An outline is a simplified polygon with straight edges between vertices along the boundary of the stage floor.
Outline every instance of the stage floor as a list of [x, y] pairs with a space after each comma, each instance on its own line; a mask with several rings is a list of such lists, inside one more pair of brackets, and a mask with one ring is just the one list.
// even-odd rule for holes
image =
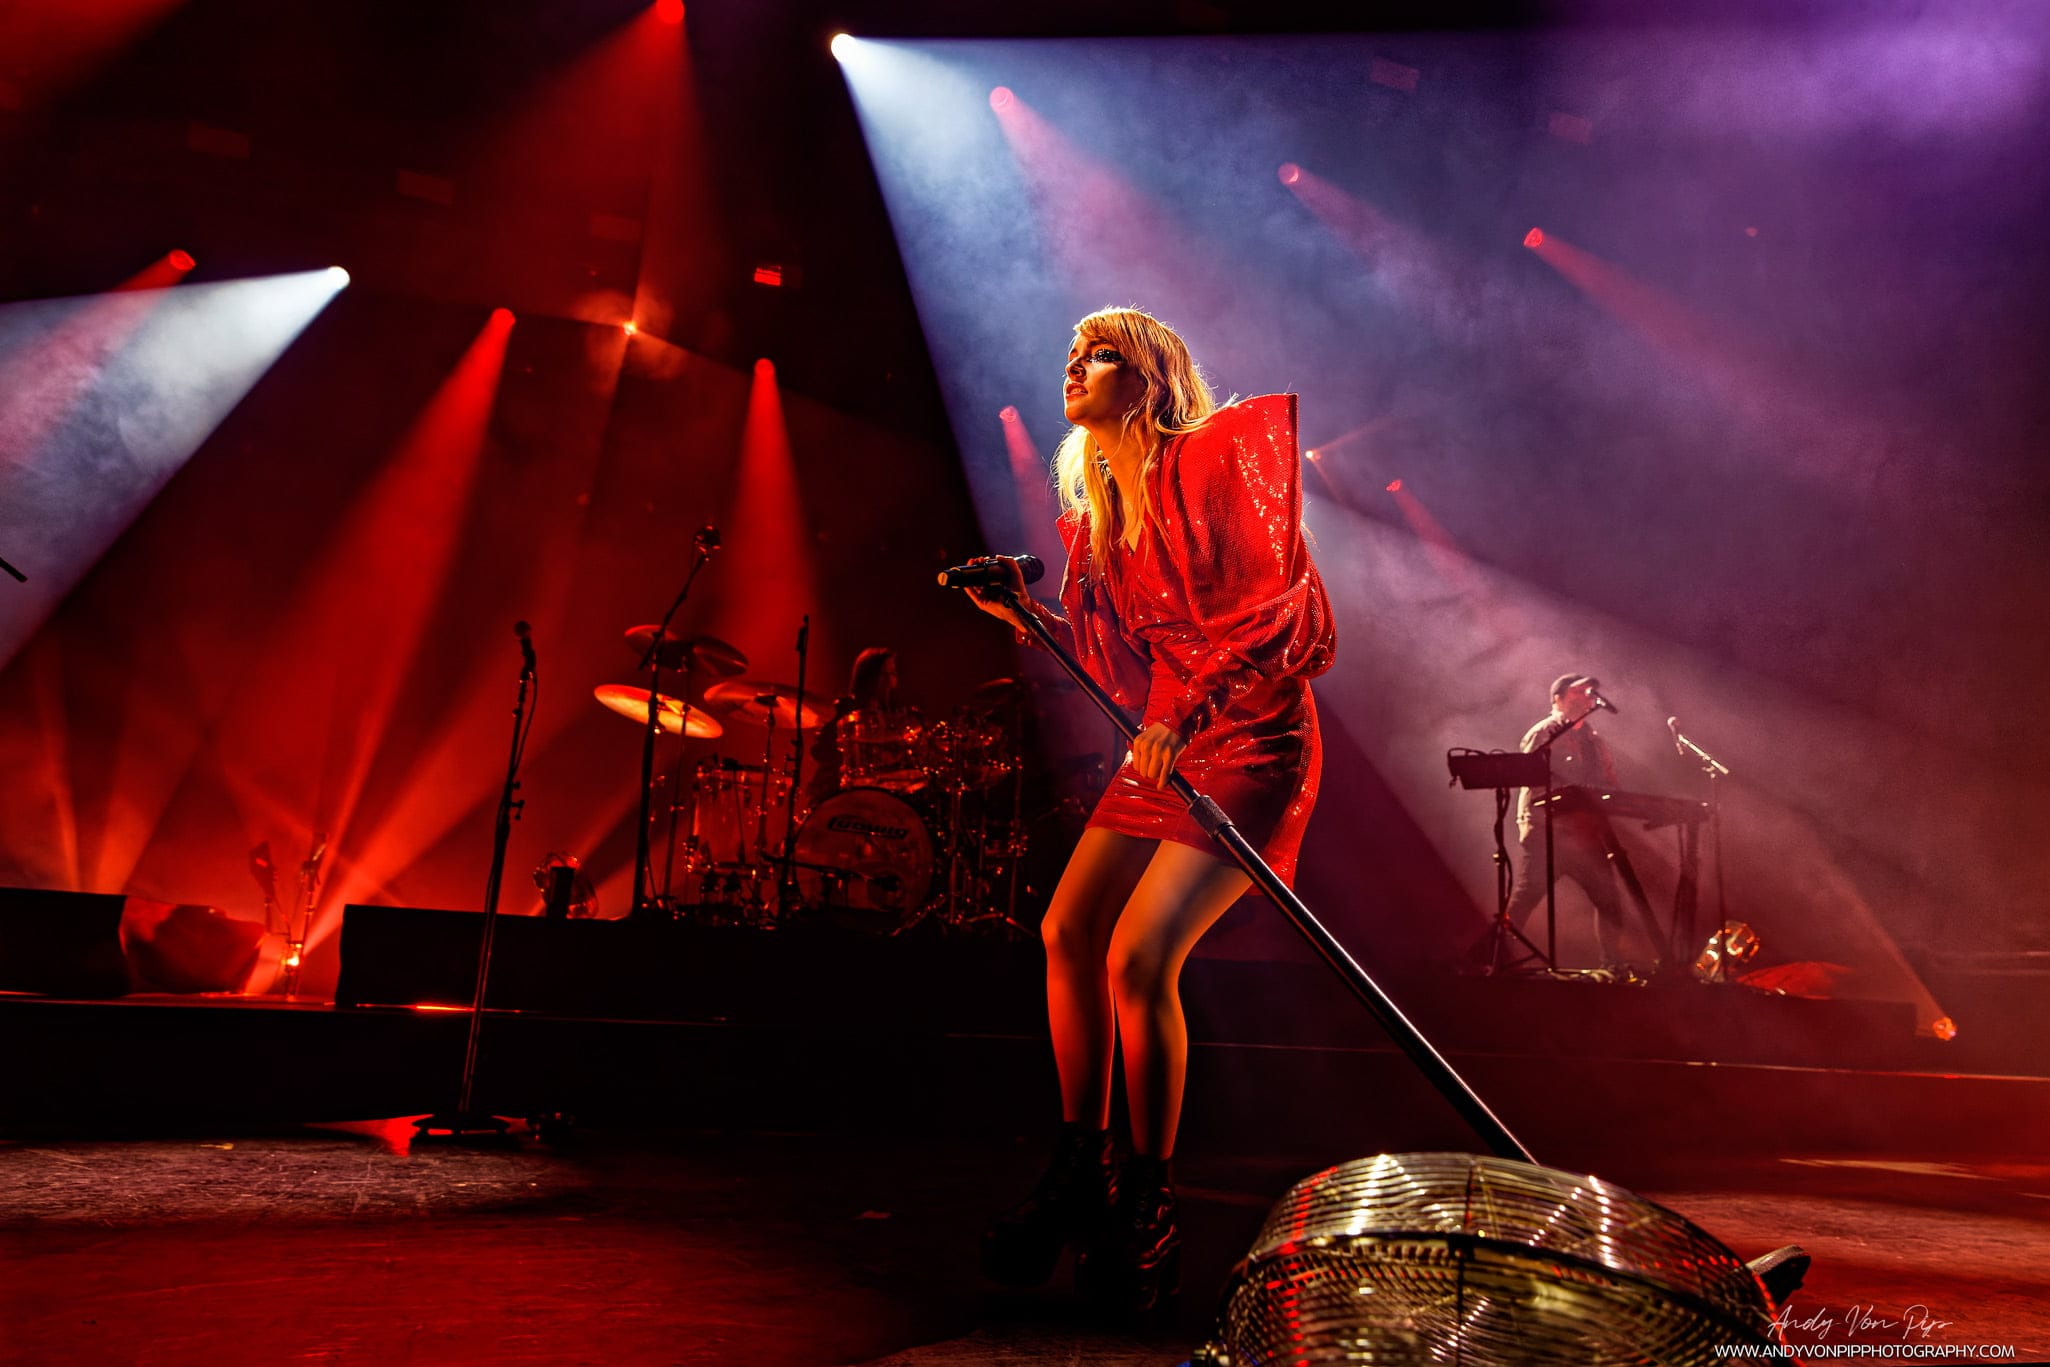
[[[13, 1141], [0, 1148], [0, 1295], [10, 1363], [337, 1363], [890, 1364], [894, 1367], [1178, 1363], [1203, 1339], [1217, 1291], [1272, 1199], [1305, 1170], [1283, 1161], [1182, 1156], [1188, 1248], [1185, 1294], [1173, 1321], [1142, 1334], [1090, 1323], [1062, 1282], [1030, 1295], [993, 1292], [975, 1273], [975, 1236], [992, 1209], [1027, 1187], [1038, 1165], [1033, 1143], [812, 1133], [582, 1131], [561, 1151], [526, 1141], [503, 1149], [407, 1145], [410, 1125], [387, 1122], [116, 1142], [96, 1139]], [[2050, 1357], [2050, 1164], [2041, 1159], [1944, 1161], [1913, 1153], [1722, 1158], [1664, 1154], [1611, 1164], [1601, 1174], [1684, 1213], [1746, 1257], [1797, 1240], [1816, 1263], [1794, 1305], [1795, 1341], [2013, 1345], [2017, 1362]]]

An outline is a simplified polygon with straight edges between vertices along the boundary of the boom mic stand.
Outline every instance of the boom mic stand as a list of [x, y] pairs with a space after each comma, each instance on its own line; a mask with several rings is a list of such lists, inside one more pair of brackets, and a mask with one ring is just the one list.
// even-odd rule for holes
[[[683, 585], [654, 634], [639, 667], [650, 672], [650, 696], [648, 700], [648, 723], [644, 733], [633, 891], [629, 920], [652, 916], [658, 910], [648, 892], [653, 873], [651, 835], [656, 742], [660, 728], [661, 700], [662, 648], [667, 641], [670, 624], [684, 604], [696, 578], [722, 543], [717, 528], [708, 525], [694, 535], [695, 559]], [[687, 725], [688, 708], [683, 716]]]
[[[1725, 895], [1723, 858], [1720, 837], [1720, 780], [1730, 775], [1730, 770], [1709, 752], [1679, 731], [1676, 722], [1673, 726], [1674, 741], [1681, 754], [1692, 756], [1709, 779], [1709, 817], [1711, 850], [1716, 869], [1717, 932], [1729, 923]], [[1693, 940], [1699, 940], [1698, 928], [1689, 927], [1694, 933], [1688, 944], [1691, 951]]]
[[414, 1122], [422, 1138], [441, 1133], [452, 1139], [465, 1136], [502, 1137], [508, 1129], [507, 1123], [495, 1116], [473, 1111], [474, 1086], [504, 866], [513, 823], [523, 810], [524, 801], [515, 797], [519, 787], [518, 775], [531, 718], [527, 706], [530, 684], [538, 701], [538, 682], [532, 646], [523, 621], [516, 628], [522, 643], [524, 660], [516, 694], [508, 767], [497, 810], [491, 863], [487, 879], [475, 984], [458, 1099], [454, 1111], [433, 1114]]
[[[1262, 858], [1214, 800], [1196, 790], [1184, 774], [1171, 773], [1168, 786], [1187, 803], [1192, 817], [1234, 860], [1370, 1012], [1400, 1048], [1497, 1156], [1534, 1164], [1536, 1159]], [[1046, 649], [1129, 743], [1136, 738], [1139, 730], [1063, 646], [1043, 621], [1022, 607], [1014, 590], [985, 589], [992, 599], [1010, 608], [1019, 622]]]

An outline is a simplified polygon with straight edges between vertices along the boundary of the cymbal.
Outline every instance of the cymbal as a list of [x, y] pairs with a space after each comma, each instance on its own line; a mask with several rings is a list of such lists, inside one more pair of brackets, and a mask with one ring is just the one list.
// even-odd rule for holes
[[965, 710], [985, 716], [997, 714], [1007, 709], [1025, 705], [1037, 695], [1073, 691], [1076, 686], [1068, 678], [1022, 678], [1002, 677], [986, 681], [973, 691], [964, 705]]
[[1024, 682], [1016, 678], [1003, 677], [991, 679], [978, 686], [969, 697], [968, 706], [976, 708], [986, 708], [1006, 705], [1016, 702], [1027, 691]]
[[[664, 635], [660, 663], [664, 669], [689, 669], [693, 667], [712, 675], [731, 676], [743, 673], [747, 667], [747, 656], [736, 647], [722, 640], [708, 636], [680, 636], [672, 632]], [[633, 628], [625, 633], [625, 641], [638, 657], [645, 658], [658, 630], [658, 626], [650, 624]]]
[[[692, 738], [709, 739], [722, 735], [725, 727], [701, 707], [689, 707], [681, 700], [661, 694], [658, 705], [658, 726], [670, 734], [682, 733]], [[594, 688], [594, 696], [598, 702], [614, 712], [635, 720], [644, 727], [648, 724], [648, 690], [627, 685], [607, 684]]]
[[734, 679], [713, 684], [705, 690], [705, 703], [719, 709], [734, 720], [766, 725], [773, 716], [775, 726], [816, 729], [829, 719], [828, 708], [807, 699], [800, 715], [797, 708], [797, 691], [793, 686], [760, 680]]

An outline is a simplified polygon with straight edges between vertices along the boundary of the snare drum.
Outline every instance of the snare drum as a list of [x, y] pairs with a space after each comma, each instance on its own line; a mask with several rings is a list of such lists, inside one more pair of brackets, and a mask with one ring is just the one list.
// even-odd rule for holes
[[836, 723], [835, 738], [840, 755], [842, 788], [868, 787], [897, 792], [910, 792], [926, 785], [930, 780], [925, 756], [925, 728], [920, 714], [916, 710], [882, 711], [869, 709], [849, 713]]
[[795, 842], [797, 882], [807, 905], [841, 917], [862, 928], [891, 934], [914, 923], [924, 911], [931, 889], [935, 864], [935, 844], [926, 822], [915, 808], [894, 793], [874, 788], [850, 788], [821, 801], [802, 825]]

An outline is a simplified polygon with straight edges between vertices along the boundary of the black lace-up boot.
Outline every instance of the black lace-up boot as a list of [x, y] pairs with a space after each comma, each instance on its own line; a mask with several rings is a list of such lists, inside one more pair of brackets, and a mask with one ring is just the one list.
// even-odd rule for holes
[[1176, 1203], [1170, 1161], [1134, 1154], [1121, 1172], [1113, 1211], [1100, 1236], [1085, 1247], [1077, 1263], [1077, 1286], [1083, 1297], [1101, 1309], [1119, 1316], [1147, 1316], [1163, 1308], [1179, 1290], [1181, 1238], [1176, 1222]]
[[982, 1252], [984, 1272], [991, 1280], [1010, 1286], [1037, 1286], [1048, 1280], [1065, 1244], [1094, 1236], [1110, 1213], [1115, 1195], [1116, 1174], [1111, 1133], [1079, 1122], [1065, 1122], [1048, 1168], [1025, 1201], [1001, 1216], [984, 1234]]

